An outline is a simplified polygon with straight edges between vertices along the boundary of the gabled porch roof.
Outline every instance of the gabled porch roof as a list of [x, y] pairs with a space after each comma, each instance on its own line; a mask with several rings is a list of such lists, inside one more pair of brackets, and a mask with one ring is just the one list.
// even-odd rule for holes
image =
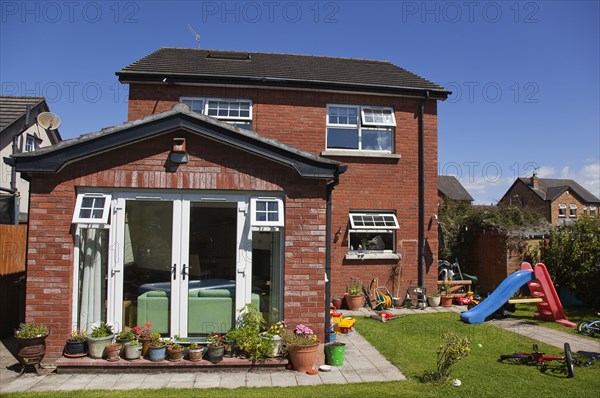
[[185, 104], [177, 104], [169, 111], [145, 117], [141, 119], [106, 128], [96, 132], [85, 134], [79, 137], [63, 141], [55, 145], [45, 147], [34, 152], [16, 154], [4, 159], [5, 163], [16, 166], [16, 170], [28, 176], [35, 173], [56, 173], [69, 164], [121, 147], [157, 136], [179, 130], [190, 132], [294, 169], [301, 177], [332, 180], [345, 171], [345, 167], [336, 161], [324, 158], [259, 135], [252, 131], [245, 130], [192, 111]]

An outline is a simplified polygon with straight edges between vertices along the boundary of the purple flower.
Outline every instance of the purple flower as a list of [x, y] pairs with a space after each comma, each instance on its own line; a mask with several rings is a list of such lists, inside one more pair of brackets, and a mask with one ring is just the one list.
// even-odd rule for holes
[[304, 325], [300, 324], [298, 325], [297, 325], [294, 331], [295, 334], [300, 335], [310, 336], [314, 334], [314, 333], [311, 329]]

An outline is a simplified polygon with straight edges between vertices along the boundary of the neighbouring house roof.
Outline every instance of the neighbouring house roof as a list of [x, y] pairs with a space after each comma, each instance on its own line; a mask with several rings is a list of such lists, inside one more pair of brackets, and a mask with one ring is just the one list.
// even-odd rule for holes
[[596, 203], [600, 204], [600, 199], [595, 196], [573, 180], [569, 179], [560, 179], [538, 178], [538, 187], [534, 188], [531, 184], [531, 178], [519, 177], [518, 180], [522, 182], [541, 198], [542, 200], [551, 202], [555, 200], [563, 193], [568, 190], [578, 196], [584, 203]]
[[445, 197], [458, 201], [465, 201], [472, 202], [474, 199], [462, 185], [456, 177], [452, 176], [447, 176], [439, 175], [438, 178], [438, 192]]
[[172, 110], [145, 117], [141, 119], [106, 128], [96, 132], [85, 134], [33, 152], [13, 155], [9, 162], [14, 163], [18, 171], [27, 175], [33, 173], [56, 173], [69, 164], [94, 155], [171, 131], [180, 130], [188, 131], [204, 137], [287, 166], [293, 168], [302, 177], [322, 179], [332, 179], [344, 172], [346, 168], [336, 161], [320, 157], [269, 138], [263, 137], [252, 131], [245, 130], [192, 111], [185, 104], [176, 104]]
[[[36, 118], [39, 113], [48, 112], [49, 108], [44, 97], [10, 96], [0, 96], [0, 135], [8, 135], [12, 136], [20, 134], [36, 122]], [[55, 143], [61, 140], [58, 130], [52, 130], [50, 133], [50, 140]], [[30, 112], [28, 124], [26, 120], [27, 106], [30, 106]]]
[[307, 88], [367, 92], [388, 93], [423, 96], [426, 90], [435, 99], [446, 99], [450, 92], [443, 87], [395, 65], [387, 61], [381, 61], [306, 55], [301, 55], [177, 48], [161, 48], [117, 72], [120, 81], [124, 83], [135, 81], [160, 82], [165, 84], [186, 82], [298, 88]]

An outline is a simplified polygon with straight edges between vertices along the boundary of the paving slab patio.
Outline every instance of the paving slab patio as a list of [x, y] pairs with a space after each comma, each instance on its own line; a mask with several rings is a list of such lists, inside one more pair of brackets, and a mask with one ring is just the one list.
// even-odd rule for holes
[[10, 353], [5, 344], [0, 345], [0, 361], [2, 365], [0, 372], [0, 393], [32, 391], [99, 390], [110, 390], [168, 388], [203, 388], [274, 387], [303, 386], [327, 384], [344, 384], [361, 382], [390, 381], [406, 380], [404, 375], [361, 336], [356, 331], [346, 335], [340, 335], [338, 340], [346, 344], [346, 356], [343, 366], [333, 367], [330, 372], [318, 372], [315, 376], [284, 369], [247, 369], [241, 370], [229, 369], [225, 370], [195, 371], [176, 373], [164, 372], [101, 374], [77, 373], [59, 374], [48, 371], [40, 377], [33, 372], [27, 372], [17, 379], [19, 367], [14, 365], [18, 362]]

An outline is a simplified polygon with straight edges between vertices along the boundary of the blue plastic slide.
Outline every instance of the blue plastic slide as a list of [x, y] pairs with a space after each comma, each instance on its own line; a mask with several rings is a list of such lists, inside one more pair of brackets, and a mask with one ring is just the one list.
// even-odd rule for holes
[[510, 275], [496, 288], [492, 294], [472, 309], [461, 314], [461, 320], [467, 323], [474, 324], [480, 324], [484, 322], [486, 318], [492, 314], [508, 301], [519, 288], [535, 278], [534, 272], [527, 270], [520, 270]]

